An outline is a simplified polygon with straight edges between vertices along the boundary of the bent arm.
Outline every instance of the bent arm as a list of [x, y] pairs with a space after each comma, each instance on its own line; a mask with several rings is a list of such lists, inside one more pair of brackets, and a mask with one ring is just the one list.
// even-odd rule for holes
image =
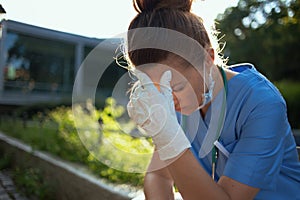
[[206, 172], [198, 162], [190, 150], [186, 150], [180, 157], [173, 161], [170, 161], [168, 168], [172, 176], [179, 191], [185, 200], [196, 200], [200, 199], [221, 200], [239, 200], [237, 199], [249, 200], [254, 198], [259, 190], [259, 189], [251, 187], [224, 176], [221, 177], [218, 183], [214, 182], [210, 176]]
[[148, 168], [148, 172], [146, 174], [144, 178], [144, 192], [146, 199], [147, 200], [173, 200], [174, 198], [173, 188], [174, 182], [171, 176], [167, 167], [166, 167], [164, 162], [159, 159], [157, 152], [154, 152], [151, 162]]
[[174, 199], [173, 186], [173, 180], [165, 176], [168, 172], [166, 168], [153, 172], [149, 172], [145, 175], [144, 186], [144, 191], [146, 199], [147, 200], [172, 200]]

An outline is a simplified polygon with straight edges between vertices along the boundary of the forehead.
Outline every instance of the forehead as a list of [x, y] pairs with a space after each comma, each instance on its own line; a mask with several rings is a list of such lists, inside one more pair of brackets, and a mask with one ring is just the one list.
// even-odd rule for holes
[[176, 84], [194, 79], [194, 78], [198, 77], [199, 72], [194, 68], [192, 67], [186, 67], [180, 66], [176, 67], [168, 65], [156, 63], [154, 64], [148, 64], [144, 66], [137, 68], [145, 73], [150, 77], [153, 82], [159, 83], [162, 75], [165, 71], [170, 70], [172, 73], [172, 77], [171, 84]]

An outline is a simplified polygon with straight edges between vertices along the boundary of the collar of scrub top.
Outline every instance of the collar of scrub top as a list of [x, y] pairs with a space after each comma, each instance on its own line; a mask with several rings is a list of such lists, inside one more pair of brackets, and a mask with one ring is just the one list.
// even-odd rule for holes
[[[218, 156], [218, 151], [219, 150], [222, 151], [228, 158], [229, 154], [228, 152], [223, 146], [219, 141], [220, 136], [222, 127], [223, 127], [222, 122], [224, 122], [225, 115], [226, 109], [226, 101], [223, 101], [220, 116], [218, 121], [217, 138], [215, 142], [212, 150], [212, 173], [211, 175], [214, 181], [215, 179], [216, 164]], [[227, 78], [224, 70], [223, 67], [219, 67], [219, 69], [221, 73], [223, 81], [225, 93], [224, 94], [224, 98], [226, 98], [228, 91], [228, 87]], [[217, 147], [219, 149], [217, 151]]]

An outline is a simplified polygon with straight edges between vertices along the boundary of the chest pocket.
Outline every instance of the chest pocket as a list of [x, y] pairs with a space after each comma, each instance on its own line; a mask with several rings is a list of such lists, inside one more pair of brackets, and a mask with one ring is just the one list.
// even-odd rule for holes
[[216, 174], [217, 172], [218, 177], [222, 176], [224, 169], [226, 165], [226, 163], [228, 159], [229, 156], [230, 158], [230, 154], [231, 154], [237, 143], [237, 140], [233, 140], [233, 141], [225, 145], [223, 143], [221, 139], [219, 142], [222, 146], [229, 154], [229, 155], [225, 155], [228, 154], [224, 152], [224, 150], [220, 150], [220, 148], [218, 148], [218, 157], [216, 169]]

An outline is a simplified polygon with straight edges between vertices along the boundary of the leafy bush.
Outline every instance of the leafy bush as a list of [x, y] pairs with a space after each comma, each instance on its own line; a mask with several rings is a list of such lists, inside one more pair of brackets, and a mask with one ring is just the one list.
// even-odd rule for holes
[[26, 196], [31, 197], [34, 199], [37, 198], [37, 199], [52, 200], [54, 199], [53, 195], [54, 191], [52, 189], [51, 185], [50, 185], [44, 180], [42, 171], [40, 169], [34, 168], [23, 169], [18, 167], [13, 170], [13, 178], [18, 188], [21, 188], [21, 192], [25, 194]]
[[[41, 170], [37, 168], [17, 167], [12, 166], [13, 161], [13, 157], [14, 156], [9, 153], [4, 154], [0, 148], [0, 170], [5, 174], [11, 178], [15, 184], [18, 191], [31, 199], [39, 199], [50, 200], [54, 199], [53, 193], [54, 195], [54, 193], [52, 185], [51, 185], [43, 178], [43, 174]], [[15, 191], [8, 191], [8, 195], [12, 195], [10, 193]]]
[[300, 100], [299, 102], [300, 96], [300, 82], [286, 81], [279, 81], [281, 82], [276, 82], [275, 84], [278, 88], [282, 94], [286, 101], [287, 105], [288, 114], [289, 120], [291, 124], [292, 128], [296, 129], [300, 129], [300, 120], [299, 116], [300, 110]]
[[0, 151], [0, 170], [6, 169], [11, 167], [12, 159], [12, 157], [11, 156], [7, 154], [2, 154]]
[[117, 105], [117, 102], [111, 98], [107, 98], [105, 107], [101, 110], [97, 110], [90, 101], [83, 105], [73, 105], [73, 111], [70, 107], [62, 106], [57, 108], [49, 112], [46, 116], [37, 114], [24, 126], [23, 120], [8, 120], [0, 125], [1, 130], [29, 144], [34, 148], [47, 151], [70, 161], [81, 163], [85, 164], [94, 174], [107, 179], [111, 182], [130, 184], [134, 186], [141, 186], [143, 181], [143, 169], [145, 170], [151, 157], [153, 151], [153, 147], [149, 139], [132, 137], [130, 133], [137, 130], [133, 122], [129, 120], [125, 116], [125, 109], [121, 106]]

